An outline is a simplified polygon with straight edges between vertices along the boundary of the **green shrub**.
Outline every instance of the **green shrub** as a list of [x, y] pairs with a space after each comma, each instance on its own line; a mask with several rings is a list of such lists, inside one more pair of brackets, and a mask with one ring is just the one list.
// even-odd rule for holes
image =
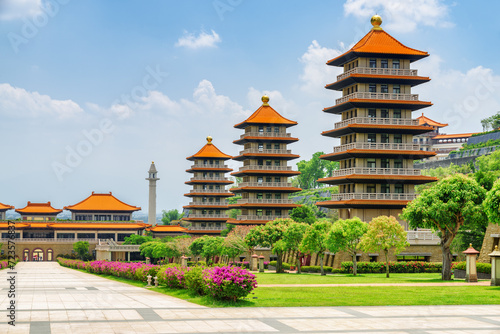
[[[302, 266], [301, 269], [302, 272], [316, 273], [320, 273], [321, 271], [321, 266]], [[329, 266], [323, 266], [324, 271], [327, 272], [332, 272], [333, 268]]]
[[[489, 263], [481, 263], [477, 262], [476, 265], [477, 271], [478, 273], [482, 273], [491, 274], [491, 264]], [[452, 265], [452, 269], [465, 270], [466, 270], [466, 261], [461, 261], [463, 262], [454, 262]]]
[[[407, 261], [409, 262], [402, 261], [404, 262], [389, 262], [389, 268], [390, 272], [395, 273], [437, 273], [441, 272], [442, 268], [442, 263], [438, 262]], [[385, 273], [385, 262], [357, 262], [357, 273]], [[350, 262], [342, 262], [341, 269], [343, 273], [352, 273], [353, 262], [349, 261]]]
[[204, 295], [203, 271], [205, 268], [201, 266], [197, 266], [193, 267], [188, 271], [184, 274], [185, 284], [186, 288], [200, 295]]

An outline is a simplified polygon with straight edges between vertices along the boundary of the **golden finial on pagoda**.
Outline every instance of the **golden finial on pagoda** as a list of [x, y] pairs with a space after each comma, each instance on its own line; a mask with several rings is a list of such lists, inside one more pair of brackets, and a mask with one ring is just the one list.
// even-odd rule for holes
[[263, 95], [261, 99], [263, 103], [262, 105], [265, 106], [269, 106], [268, 101], [269, 103], [269, 97], [267, 95]]
[[373, 15], [370, 21], [373, 26], [372, 30], [383, 30], [380, 26], [382, 23], [382, 18], [378, 15]]
[[207, 136], [206, 140], [207, 138], [207, 144], [212, 145], [212, 137], [211, 136]]

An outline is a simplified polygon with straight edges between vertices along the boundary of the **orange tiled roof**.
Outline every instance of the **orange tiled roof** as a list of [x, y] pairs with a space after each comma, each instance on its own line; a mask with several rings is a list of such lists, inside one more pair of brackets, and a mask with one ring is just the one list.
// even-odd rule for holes
[[193, 160], [196, 158], [215, 158], [230, 159], [233, 157], [232, 156], [225, 154], [221, 151], [213, 144], [212, 143], [212, 137], [208, 136], [210, 137], [207, 137], [207, 144], [204, 146], [195, 154], [186, 158], [188, 160]]
[[464, 133], [462, 134], [443, 134], [432, 137], [432, 139], [442, 139], [459, 138], [465, 138], [470, 137], [474, 134], [477, 134], [475, 133]]
[[[244, 128], [245, 125], [254, 124], [275, 124], [291, 126], [299, 124], [298, 123], [290, 120], [282, 116], [276, 111], [268, 105], [267, 101], [269, 101], [268, 98], [263, 96], [263, 105], [258, 109], [248, 118], [244, 121], [235, 125], [234, 128]], [[264, 103], [265, 98], [267, 99]]]
[[411, 48], [404, 45], [389, 34], [383, 30], [372, 30], [367, 34], [347, 52], [332, 59], [327, 62], [329, 64], [351, 53], [360, 53], [383, 54], [406, 55], [424, 57], [430, 55], [426, 52]]
[[156, 232], [186, 232], [187, 230], [187, 228], [182, 227], [179, 225], [156, 225], [156, 226], [148, 228], [147, 230], [149, 231]]
[[[47, 223], [48, 227], [53, 228], [66, 229], [77, 228], [100, 229], [140, 229], [145, 228], [151, 226], [144, 223], [86, 223], [82, 223]], [[33, 224], [31, 224], [33, 228]]]
[[32, 203], [28, 201], [26, 207], [20, 209], [16, 209], [15, 211], [22, 214], [58, 214], [62, 212], [62, 210], [53, 208], [50, 201], [46, 203]]
[[74, 205], [63, 207], [67, 210], [84, 211], [126, 211], [131, 212], [141, 210], [141, 208], [127, 204], [119, 200], [113, 196], [111, 192], [109, 194], [105, 193], [96, 193], [92, 192], [90, 196], [82, 201]]
[[0, 204], [0, 211], [3, 210], [15, 209], [13, 208], [15, 207], [1, 203]]
[[446, 123], [440, 123], [433, 120], [427, 117], [422, 113], [423, 114], [419, 117], [416, 118], [419, 120], [419, 125], [427, 124], [432, 126], [441, 128], [442, 127], [448, 126], [448, 124]]

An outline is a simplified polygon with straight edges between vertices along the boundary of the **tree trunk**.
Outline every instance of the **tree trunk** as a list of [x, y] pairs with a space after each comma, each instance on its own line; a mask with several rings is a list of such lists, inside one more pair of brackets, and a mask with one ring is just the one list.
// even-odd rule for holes
[[300, 256], [300, 252], [296, 252], [296, 256], [297, 268], [297, 274], [301, 274], [301, 265]]
[[352, 256], [353, 260], [353, 276], [356, 276], [357, 274], [357, 259], [356, 252], [354, 252]]
[[442, 252], [443, 256], [442, 271], [442, 280], [452, 280], [451, 275], [452, 256], [449, 244], [451, 244], [448, 242], [444, 242], [442, 239], [441, 244]]
[[281, 252], [277, 252], [277, 260], [276, 269], [276, 273], [283, 273], [282, 258], [282, 254]]
[[325, 275], [324, 269], [323, 266], [323, 256], [321, 256], [320, 259], [321, 274], [322, 276]]
[[385, 257], [386, 261], [386, 278], [389, 278], [389, 272], [388, 257], [388, 250], [384, 250]]

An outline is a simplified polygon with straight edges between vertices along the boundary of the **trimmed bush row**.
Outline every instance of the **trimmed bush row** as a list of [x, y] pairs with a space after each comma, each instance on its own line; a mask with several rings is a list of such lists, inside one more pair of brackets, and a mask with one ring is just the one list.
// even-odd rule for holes
[[[390, 272], [397, 273], [439, 273], [442, 269], [442, 263], [438, 262], [407, 261], [409, 262], [389, 262]], [[385, 273], [385, 262], [357, 262], [357, 273]], [[353, 262], [342, 262], [340, 269], [327, 266], [323, 267], [325, 272], [330, 273], [352, 273]], [[321, 269], [320, 266], [302, 266], [300, 271], [305, 272], [319, 273]], [[290, 264], [286, 263], [283, 263], [283, 267], [286, 271], [290, 269]], [[271, 261], [269, 265], [276, 267], [276, 261]]]
[[[476, 262], [476, 264], [477, 272], [480, 273], [491, 274], [491, 264], [489, 263], [484, 263]], [[454, 262], [452, 265], [452, 270], [455, 269], [462, 270], [466, 270], [466, 261], [462, 261], [464, 262]]]
[[146, 282], [148, 275], [157, 277], [159, 283], [170, 288], [181, 289], [188, 289], [200, 295], [207, 295], [215, 299], [235, 301], [240, 298], [246, 297], [253, 289], [257, 287], [257, 283], [254, 275], [247, 270], [240, 267], [219, 265], [212, 267], [197, 266], [193, 267], [183, 267], [177, 264], [168, 264], [163, 266], [147, 264], [137, 262], [133, 263], [127, 263], [107, 261], [96, 261], [86, 262], [79, 260], [74, 260], [57, 258], [58, 262], [63, 266], [78, 269], [83, 269], [91, 273], [111, 275]]

